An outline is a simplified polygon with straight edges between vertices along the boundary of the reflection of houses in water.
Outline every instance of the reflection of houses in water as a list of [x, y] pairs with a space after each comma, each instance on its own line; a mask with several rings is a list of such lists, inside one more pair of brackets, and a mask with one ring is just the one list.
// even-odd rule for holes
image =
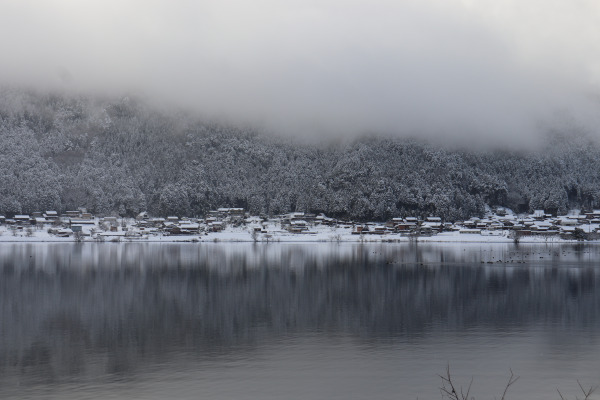
[[[3, 326], [0, 359], [4, 375], [36, 376], [52, 367], [56, 379], [68, 378], [72, 372], [71, 363], [79, 370], [90, 370], [101, 360], [112, 359], [110, 367], [135, 374], [139, 359], [157, 357], [162, 360], [182, 351], [200, 352], [214, 350], [216, 342], [223, 353], [251, 350], [282, 335], [323, 330], [343, 334], [357, 340], [417, 338], [425, 334], [465, 329], [520, 329], [529, 325], [553, 323], [568, 314], [570, 328], [599, 329], [600, 271], [593, 267], [600, 258], [600, 250], [582, 246], [562, 246], [462, 245], [444, 246], [413, 244], [338, 245], [328, 244], [293, 245], [207, 244], [200, 246], [130, 244], [126, 246], [108, 243], [103, 245], [73, 244], [54, 246], [7, 245], [0, 257], [0, 304], [14, 304], [0, 311], [0, 322]], [[488, 264], [486, 260], [529, 259], [529, 265]]]

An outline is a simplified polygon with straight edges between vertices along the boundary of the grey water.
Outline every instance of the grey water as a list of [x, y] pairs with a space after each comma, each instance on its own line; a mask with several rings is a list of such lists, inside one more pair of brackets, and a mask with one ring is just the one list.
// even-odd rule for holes
[[448, 365], [456, 385], [466, 388], [473, 379], [471, 394], [477, 399], [500, 398], [511, 370], [521, 378], [508, 391], [507, 399], [560, 399], [557, 389], [570, 398], [580, 395], [577, 380], [586, 386], [600, 384], [600, 247], [580, 245], [434, 244], [340, 244], [334, 243], [272, 244], [141, 244], [135, 243], [0, 244], [0, 399], [440, 399], [440, 377]]

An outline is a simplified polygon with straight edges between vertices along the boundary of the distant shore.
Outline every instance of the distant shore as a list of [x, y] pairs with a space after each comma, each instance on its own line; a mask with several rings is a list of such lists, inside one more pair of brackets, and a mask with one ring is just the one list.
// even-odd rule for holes
[[[250, 231], [240, 229], [233, 229], [220, 232], [213, 232], [206, 234], [176, 235], [152, 235], [133, 237], [110, 235], [103, 236], [63, 237], [59, 237], [40, 230], [29, 233], [19, 232], [15, 234], [5, 230], [0, 230], [0, 243], [72, 243], [76, 242], [95, 243], [213, 243], [240, 243], [244, 242], [269, 243], [414, 243], [515, 243], [514, 239], [509, 236], [509, 231], [493, 232], [486, 234], [481, 234], [450, 232], [444, 232], [428, 236], [408, 236], [401, 234], [390, 233], [383, 235], [360, 235], [354, 234], [346, 229], [328, 229], [318, 230], [314, 232], [298, 234], [283, 232], [253, 235]], [[596, 244], [600, 241], [579, 241], [572, 239], [564, 239], [557, 236], [549, 236], [543, 237], [535, 236], [527, 237], [519, 238], [519, 243], [546, 244], [585, 243]]]

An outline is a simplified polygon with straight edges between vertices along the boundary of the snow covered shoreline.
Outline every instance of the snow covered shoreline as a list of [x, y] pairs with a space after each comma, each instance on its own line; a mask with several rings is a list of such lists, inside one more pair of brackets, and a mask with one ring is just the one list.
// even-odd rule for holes
[[[239, 228], [226, 229], [220, 232], [212, 232], [205, 234], [179, 235], [145, 235], [137, 237], [129, 237], [121, 235], [85, 236], [76, 239], [72, 237], [59, 237], [44, 230], [37, 230], [28, 233], [24, 232], [14, 233], [5, 229], [0, 228], [0, 243], [34, 243], [38, 242], [69, 243], [77, 242], [96, 243], [105, 242], [136, 243], [241, 243], [245, 242], [270, 243], [413, 243], [514, 243], [514, 239], [509, 236], [509, 231], [491, 232], [484, 234], [449, 232], [444, 232], [428, 236], [409, 236], [397, 233], [389, 233], [382, 235], [361, 235], [353, 234], [351, 230], [342, 228], [334, 228], [318, 229], [311, 233], [297, 234], [281, 231], [255, 234], [247, 229]], [[519, 243], [545, 244], [583, 243], [574, 239], [564, 239], [557, 236], [528, 236], [520, 238]], [[584, 243], [599, 244], [600, 241], [585, 241]]]
[[505, 244], [524, 243], [538, 244], [567, 243], [600, 243], [600, 210], [584, 214], [576, 210], [566, 216], [553, 217], [540, 210], [531, 215], [516, 216], [512, 211], [503, 209], [499, 214], [489, 211], [485, 218], [473, 218], [467, 221], [444, 224], [440, 217], [428, 217], [424, 220], [413, 217], [395, 218], [385, 223], [377, 222], [358, 223], [349, 221], [340, 221], [320, 215], [297, 213], [271, 218], [250, 216], [241, 208], [222, 208], [208, 213], [204, 219], [171, 217], [163, 218], [150, 218], [145, 211], [135, 218], [104, 217], [99, 219], [84, 210], [68, 211], [60, 217], [56, 211], [48, 211], [44, 214], [36, 213], [33, 218], [27, 215], [16, 215], [8, 220], [0, 215], [0, 242], [92, 242], [205, 243], [365, 243], [497, 243]]

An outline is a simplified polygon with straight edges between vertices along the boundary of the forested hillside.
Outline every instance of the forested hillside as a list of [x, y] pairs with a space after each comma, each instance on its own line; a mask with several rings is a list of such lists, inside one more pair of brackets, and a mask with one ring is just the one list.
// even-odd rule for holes
[[50, 209], [63, 210], [84, 207], [99, 215], [117, 214], [130, 216], [146, 209], [154, 215], [201, 215], [211, 208], [229, 206], [244, 207], [252, 213], [270, 215], [293, 211], [323, 212], [330, 216], [366, 220], [384, 220], [393, 216], [438, 215], [450, 221], [483, 213], [486, 204], [507, 206], [518, 211], [541, 209], [563, 212], [570, 207], [600, 207], [600, 146], [592, 139], [566, 132], [549, 134], [542, 151], [470, 151], [453, 149], [405, 138], [361, 138], [339, 144], [308, 144], [274, 135], [268, 135], [201, 121], [187, 114], [158, 111], [141, 102], [129, 99], [104, 99], [45, 94], [5, 89], [0, 92], [0, 213], [8, 215]]

